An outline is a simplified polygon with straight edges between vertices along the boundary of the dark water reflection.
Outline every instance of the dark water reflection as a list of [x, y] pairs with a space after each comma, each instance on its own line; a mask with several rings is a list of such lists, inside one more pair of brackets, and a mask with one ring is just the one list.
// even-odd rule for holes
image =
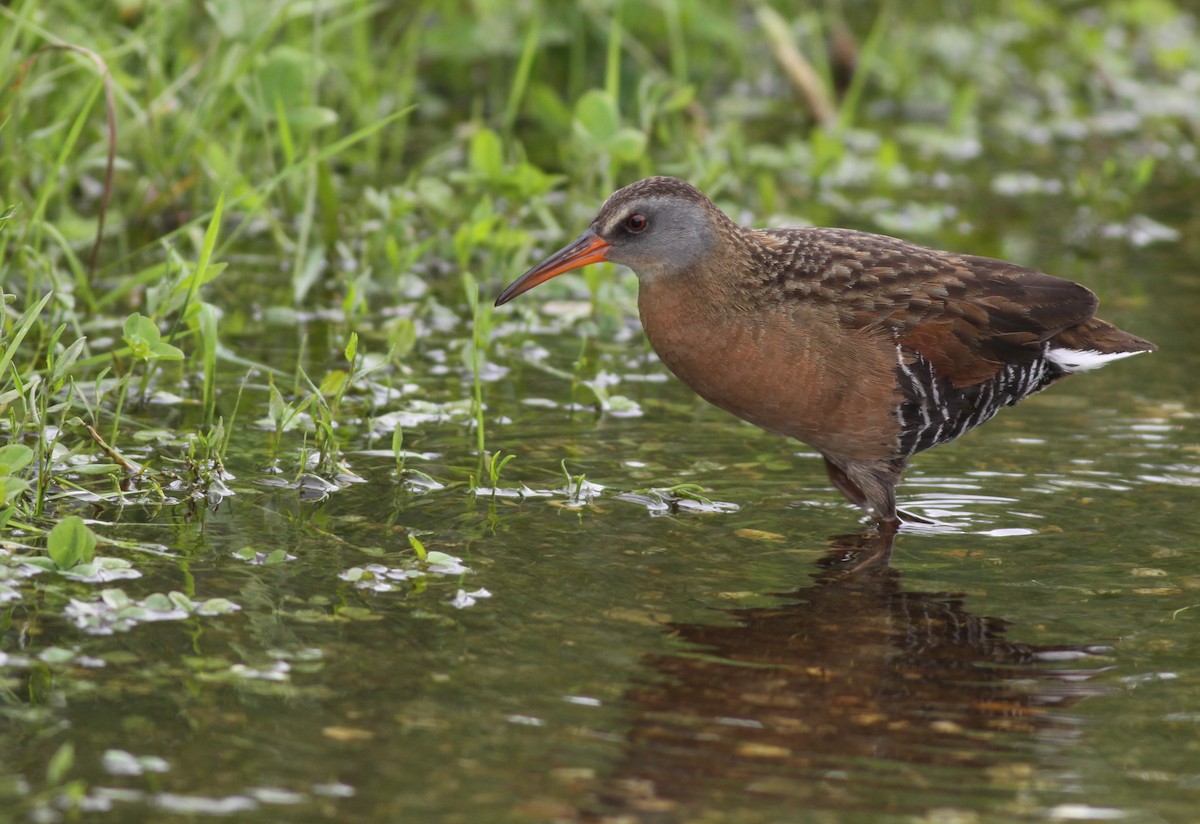
[[[901, 572], [889, 566], [890, 539], [862, 534], [835, 538], [811, 584], [782, 596], [779, 605], [727, 610], [731, 623], [671, 625], [672, 632], [691, 647], [686, 654], [655, 655], [644, 661], [647, 673], [626, 695], [631, 726], [622, 758], [601, 791], [589, 820], [688, 821], [701, 811], [723, 810], [716, 820], [755, 820], [754, 811], [781, 801], [819, 807], [913, 814], [929, 808], [930, 797], [941, 795], [946, 806], [980, 807], [988, 796], [988, 785], [1027, 781], [1036, 769], [1037, 749], [1067, 747], [1077, 739], [1078, 720], [1064, 711], [1080, 699], [1108, 691], [1087, 682], [1108, 667], [1095, 657], [1110, 651], [1105, 647], [1038, 646], [1005, 639], [1006, 621], [970, 613], [960, 595], [904, 590]], [[972, 784], [974, 797], [956, 797], [958, 788]]]

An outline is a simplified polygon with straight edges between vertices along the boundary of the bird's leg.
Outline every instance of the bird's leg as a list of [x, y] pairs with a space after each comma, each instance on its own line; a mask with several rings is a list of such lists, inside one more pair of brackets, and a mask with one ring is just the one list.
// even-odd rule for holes
[[844, 494], [878, 520], [882, 529], [893, 531], [900, 525], [895, 499], [895, 488], [907, 464], [902, 459], [894, 460], [885, 459], [878, 461], [846, 461], [833, 464], [839, 472], [840, 479], [830, 470], [831, 480]]
[[934, 524], [934, 521], [895, 507], [894, 488], [904, 467], [890, 468], [887, 474], [895, 473], [895, 480], [890, 481], [890, 489], [886, 490], [882, 505], [886, 508], [889, 494], [892, 508], [890, 517], [876, 514], [885, 510], [877, 509], [860, 487], [851, 479], [843, 469], [825, 457], [825, 465], [832, 483], [840, 491], [852, 502], [879, 519], [881, 533], [895, 533], [902, 523]]
[[828, 475], [833, 485], [837, 489], [853, 503], [863, 509], [869, 511], [869, 505], [865, 496], [862, 491], [847, 475], [844, 470], [828, 458], [823, 456]]

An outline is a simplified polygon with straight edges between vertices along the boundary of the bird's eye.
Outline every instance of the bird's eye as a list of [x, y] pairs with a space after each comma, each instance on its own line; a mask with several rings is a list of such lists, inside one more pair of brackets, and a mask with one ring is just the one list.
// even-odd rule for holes
[[629, 216], [625, 222], [625, 228], [629, 231], [635, 233], [641, 232], [647, 228], [648, 224], [648, 220], [645, 215], [638, 213]]

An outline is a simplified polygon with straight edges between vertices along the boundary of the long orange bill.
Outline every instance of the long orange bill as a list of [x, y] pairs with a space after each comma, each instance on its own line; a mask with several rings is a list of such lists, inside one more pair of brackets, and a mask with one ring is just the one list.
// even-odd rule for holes
[[605, 261], [610, 244], [588, 229], [581, 234], [576, 240], [559, 250], [525, 273], [507, 287], [494, 302], [496, 306], [502, 305], [528, 290], [558, 275], [593, 263]]

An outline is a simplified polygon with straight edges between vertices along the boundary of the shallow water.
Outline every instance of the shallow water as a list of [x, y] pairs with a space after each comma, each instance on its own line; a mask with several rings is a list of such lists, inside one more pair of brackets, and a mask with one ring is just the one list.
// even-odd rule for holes
[[[471, 494], [467, 476], [478, 471], [457, 365], [453, 334], [423, 336], [412, 390], [375, 411], [405, 410], [409, 461], [445, 486], [410, 492], [396, 480], [386, 433], [369, 440], [365, 421], [346, 429], [347, 463], [364, 481], [328, 489], [281, 487], [264, 453], [230, 453], [231, 495], [214, 506], [97, 505], [91, 513], [101, 534], [161, 547], [162, 555], [101, 549], [132, 560], [142, 579], [49, 586], [22, 578], [5, 618], [0, 794], [14, 811], [37, 806], [51, 754], [70, 740], [85, 802], [97, 820], [150, 821], [225, 815], [239, 820], [664, 821], [916, 820], [1190, 820], [1200, 800], [1200, 575], [1196, 563], [1200, 475], [1199, 282], [1187, 267], [1186, 250], [1130, 253], [1126, 265], [1155, 270], [1142, 305], [1114, 305], [1104, 315], [1161, 343], [1162, 351], [1064, 382], [953, 444], [918, 457], [900, 493], [904, 505], [938, 523], [899, 535], [888, 566], [881, 546], [858, 535], [860, 516], [829, 488], [816, 455], [707, 408], [649, 358], [639, 335], [607, 330], [589, 356], [626, 379], [615, 386], [642, 414], [596, 413], [590, 394], [540, 367], [570, 371], [580, 346], [564, 332], [525, 333], [516, 313], [505, 319], [492, 380], [486, 384], [490, 448], [516, 454], [496, 496]], [[112, 631], [71, 619], [66, 596], [94, 604], [101, 587], [120, 587], [132, 598], [174, 591], [236, 603], [236, 613], [151, 621], [143, 615]], [[267, 362], [291, 363], [291, 336], [254, 327], [237, 351]], [[701, 483], [712, 504], [646, 492], [681, 482]], [[410, 534], [446, 557], [416, 578]], [[588, 500], [564, 490], [561, 463], [601, 488]], [[261, 376], [251, 376], [242, 426], [264, 414]]]

